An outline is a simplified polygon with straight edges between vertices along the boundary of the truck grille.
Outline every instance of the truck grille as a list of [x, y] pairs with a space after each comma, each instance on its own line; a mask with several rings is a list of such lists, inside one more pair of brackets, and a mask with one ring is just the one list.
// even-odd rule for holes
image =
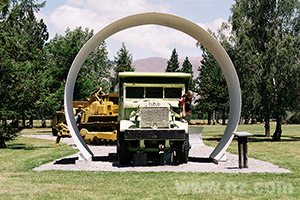
[[166, 107], [144, 107], [140, 108], [140, 119], [141, 119], [140, 123], [140, 127], [143, 128], [150, 128], [156, 125], [158, 129], [159, 128], [169, 128], [169, 109]]

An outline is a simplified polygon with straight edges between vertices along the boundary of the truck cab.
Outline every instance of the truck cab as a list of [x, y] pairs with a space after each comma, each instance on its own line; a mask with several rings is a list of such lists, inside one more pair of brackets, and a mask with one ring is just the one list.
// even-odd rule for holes
[[186, 73], [166, 73], [124, 72], [119, 74], [119, 109], [118, 120], [120, 124], [117, 141], [117, 147], [118, 159], [120, 164], [146, 165], [157, 164], [176, 164], [187, 163], [189, 150], [190, 148], [188, 130], [188, 123], [180, 117], [179, 99], [187, 92], [191, 77], [191, 75]]

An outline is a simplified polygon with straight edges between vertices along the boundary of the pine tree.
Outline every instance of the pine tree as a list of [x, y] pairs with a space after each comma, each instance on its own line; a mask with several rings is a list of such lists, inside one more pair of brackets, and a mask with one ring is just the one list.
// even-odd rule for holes
[[132, 65], [132, 54], [130, 54], [126, 47], [124, 43], [122, 43], [122, 47], [120, 49], [117, 53], [117, 57], [116, 55], [115, 60], [114, 76], [111, 80], [111, 92], [115, 92], [115, 88], [118, 83], [118, 73], [121, 72], [131, 72], [135, 71], [135, 69]]
[[179, 70], [180, 72], [189, 73], [191, 74], [191, 81], [189, 86], [189, 90], [190, 90], [194, 91], [195, 89], [195, 80], [193, 78], [193, 74], [194, 74], [193, 70], [192, 65], [188, 59], [188, 57], [186, 57], [184, 61], [181, 69]]
[[167, 67], [165, 71], [166, 72], [178, 72], [179, 70], [179, 66], [178, 55], [175, 48], [174, 48], [172, 52], [172, 54], [170, 58], [170, 61], [169, 59], [167, 63]]
[[[0, 8], [0, 50], [1, 54], [0, 61], [0, 94], [1, 98], [0, 105], [1, 109], [0, 116], [0, 148], [5, 147], [5, 142], [14, 138], [20, 129], [18, 122], [21, 118], [23, 122], [23, 128], [25, 125], [25, 119], [30, 117], [31, 119], [37, 114], [36, 109], [36, 103], [38, 100], [41, 93], [40, 86], [40, 74], [43, 68], [44, 60], [44, 56], [43, 47], [45, 42], [48, 38], [47, 28], [43, 21], [35, 19], [35, 13], [46, 4], [44, 3], [35, 5], [34, 0], [28, 0], [26, 1], [2, 1]], [[7, 120], [12, 120], [12, 123], [8, 124]]]
[[190, 73], [193, 79], [193, 70], [192, 65], [189, 60], [188, 57], [186, 57], [183, 63], [182, 68], [178, 71], [186, 73]]
[[201, 45], [202, 52], [203, 52], [202, 56], [201, 65], [198, 69], [200, 75], [196, 79], [196, 93], [200, 96], [196, 101], [198, 110], [208, 113], [208, 125], [210, 122], [211, 114], [215, 111], [223, 111], [223, 118], [225, 115], [225, 113], [228, 108], [229, 104], [228, 90], [227, 88], [226, 81], [223, 75], [220, 67], [215, 59], [211, 53], [209, 53], [205, 47]]

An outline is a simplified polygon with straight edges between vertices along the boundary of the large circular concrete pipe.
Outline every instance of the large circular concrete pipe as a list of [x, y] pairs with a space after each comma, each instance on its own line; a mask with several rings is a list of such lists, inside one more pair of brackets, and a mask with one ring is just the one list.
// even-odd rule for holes
[[66, 119], [70, 132], [75, 143], [85, 159], [92, 159], [93, 153], [88, 147], [82, 138], [77, 127], [76, 126], [73, 111], [73, 92], [77, 76], [82, 65], [91, 52], [105, 40], [112, 35], [120, 31], [133, 27], [150, 24], [159, 25], [175, 29], [185, 33], [198, 41], [206, 47], [210, 53], [212, 53], [215, 58], [222, 69], [224, 75], [228, 86], [230, 103], [229, 118], [228, 123], [222, 138], [219, 143], [211, 154], [210, 157], [216, 161], [219, 161], [225, 152], [232, 140], [234, 136], [233, 132], [235, 132], [237, 128], [239, 120], [241, 107], [241, 95], [239, 81], [234, 67], [231, 60], [226, 52], [220, 44], [206, 31], [198, 25], [187, 20], [173, 15], [158, 13], [145, 13], [141, 14], [138, 14], [126, 17], [112, 23], [101, 30], [90, 39], [82, 48], [77, 55], [73, 62], [68, 75], [65, 88], [65, 95], [64, 99]]

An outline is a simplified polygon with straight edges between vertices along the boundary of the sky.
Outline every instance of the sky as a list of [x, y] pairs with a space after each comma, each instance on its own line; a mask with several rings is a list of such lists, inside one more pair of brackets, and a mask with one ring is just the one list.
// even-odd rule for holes
[[[56, 34], [63, 35], [68, 26], [71, 30], [78, 27], [93, 29], [95, 33], [111, 23], [117, 20], [130, 15], [147, 12], [161, 12], [176, 15], [191, 21], [197, 24], [206, 30], [209, 28], [215, 32], [220, 27], [221, 23], [228, 20], [231, 14], [230, 9], [235, 0], [47, 0], [45, 7], [41, 9], [37, 16], [39, 19], [43, 19], [47, 26], [51, 40]], [[109, 58], [112, 59], [117, 55], [117, 51], [121, 48], [122, 41], [133, 56], [133, 60], [151, 57], [160, 57], [169, 59], [174, 48], [176, 48], [179, 58], [192, 57], [197, 57], [201, 56], [201, 51], [196, 46], [197, 41], [185, 34], [176, 30], [165, 27], [154, 25], [145, 25], [124, 30], [117, 33], [106, 39], [107, 48], [109, 53]], [[39, 4], [45, 0], [38, 0]]]

